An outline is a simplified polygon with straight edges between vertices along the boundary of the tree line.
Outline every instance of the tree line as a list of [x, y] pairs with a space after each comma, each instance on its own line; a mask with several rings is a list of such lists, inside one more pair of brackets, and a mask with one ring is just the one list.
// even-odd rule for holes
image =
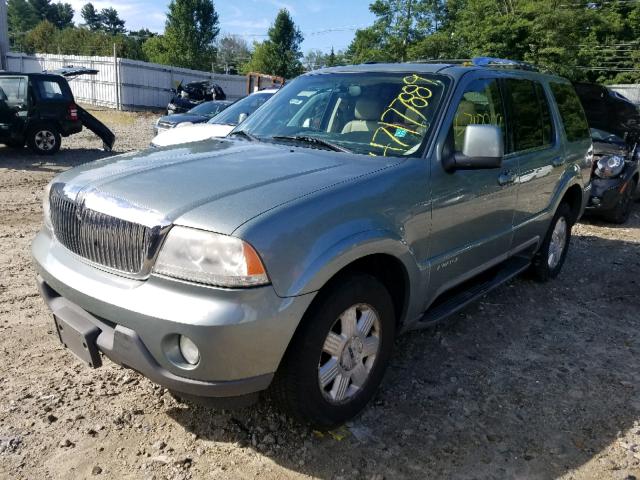
[[114, 46], [121, 57], [193, 69], [229, 73], [240, 73], [255, 71], [291, 78], [303, 72], [300, 47], [303, 36], [286, 9], [281, 10], [276, 17], [265, 41], [255, 43], [251, 46], [241, 37], [233, 35], [220, 35], [220, 25], [219, 16], [212, 0], [173, 0], [169, 3], [164, 33], [157, 34], [146, 29], [134, 31], [128, 29], [116, 9], [109, 7], [98, 11], [92, 3], [85, 4], [79, 12], [83, 22], [76, 26], [73, 21], [75, 12], [69, 3], [54, 3], [50, 0], [8, 0], [7, 5], [10, 41], [13, 50], [29, 53], [48, 53], [72, 55], [105, 56], [112, 55]]
[[147, 30], [130, 31], [114, 8], [105, 8], [99, 11], [89, 2], [80, 11], [83, 23], [73, 24], [74, 12], [70, 4], [45, 0], [7, 0], [10, 40], [14, 49], [31, 52], [83, 55], [111, 55], [115, 43], [119, 56], [128, 58], [201, 70], [210, 70], [227, 73], [261, 72], [291, 78], [307, 70], [350, 63], [416, 61], [440, 59], [466, 59], [476, 56], [494, 56], [526, 61], [574, 80], [627, 83], [640, 81], [640, 1], [612, 0], [373, 0], [369, 8], [376, 18], [371, 26], [357, 30], [347, 50], [324, 52], [314, 49], [303, 56], [300, 47], [304, 36], [285, 8], [278, 13], [264, 41], [250, 45], [240, 36], [220, 35], [220, 19], [212, 0], [172, 0], [169, 5], [164, 31], [161, 35]]
[[376, 0], [369, 6], [376, 19], [370, 27], [357, 30], [353, 41], [345, 53], [350, 61], [356, 63], [367, 61], [410, 61], [438, 59], [467, 59], [476, 56], [493, 56], [530, 62], [548, 70], [575, 80], [628, 83], [640, 81], [640, 1], [615, 0]]

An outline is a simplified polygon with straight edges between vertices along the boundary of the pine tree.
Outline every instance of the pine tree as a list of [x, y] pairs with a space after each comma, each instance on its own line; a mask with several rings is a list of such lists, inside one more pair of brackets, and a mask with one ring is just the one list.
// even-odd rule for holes
[[100, 10], [102, 11], [99, 14], [99, 18], [102, 30], [112, 35], [122, 34], [126, 32], [125, 25], [125, 21], [120, 18], [118, 13], [116, 9], [111, 7]]
[[146, 42], [143, 48], [150, 60], [154, 62], [201, 70], [210, 70], [215, 58], [214, 43], [219, 33], [219, 23], [218, 14], [211, 0], [172, 0], [170, 4], [163, 36], [153, 38]]
[[269, 40], [256, 45], [252, 61], [249, 65], [249, 69], [257, 72], [281, 76], [285, 78], [292, 78], [302, 73], [303, 67], [300, 60], [302, 56], [300, 46], [304, 38], [301, 32], [293, 21], [287, 9], [281, 9], [268, 32]]
[[99, 14], [92, 3], [87, 3], [82, 7], [81, 12], [81, 16], [83, 19], [87, 28], [92, 31], [96, 31], [100, 30], [102, 26]]

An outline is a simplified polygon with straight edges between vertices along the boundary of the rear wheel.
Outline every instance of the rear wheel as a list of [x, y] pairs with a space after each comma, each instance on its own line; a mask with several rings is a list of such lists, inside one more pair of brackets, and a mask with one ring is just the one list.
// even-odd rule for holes
[[289, 413], [299, 420], [319, 428], [329, 428], [343, 423], [358, 414], [372, 398], [383, 377], [391, 356], [395, 334], [395, 315], [391, 297], [383, 285], [371, 275], [357, 274], [336, 282], [320, 293], [298, 330], [276, 376], [271, 391], [273, 399]]
[[605, 219], [613, 223], [619, 224], [623, 224], [627, 222], [630, 216], [631, 210], [632, 210], [633, 198], [636, 188], [636, 181], [632, 178], [627, 185], [627, 187], [621, 196], [614, 210], [604, 216]]
[[38, 125], [30, 130], [27, 141], [30, 149], [37, 154], [42, 155], [53, 155], [59, 151], [61, 144], [61, 136], [57, 128], [52, 125]]
[[557, 277], [561, 270], [565, 260], [570, 242], [572, 223], [572, 214], [571, 209], [567, 203], [561, 203], [554, 216], [548, 231], [542, 244], [531, 265], [530, 272], [537, 281], [543, 282], [551, 279]]

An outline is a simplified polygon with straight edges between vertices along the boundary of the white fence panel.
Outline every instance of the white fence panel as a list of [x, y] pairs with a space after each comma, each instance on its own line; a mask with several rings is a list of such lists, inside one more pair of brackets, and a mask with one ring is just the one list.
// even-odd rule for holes
[[78, 102], [114, 108], [118, 107], [118, 79], [119, 81], [120, 107], [127, 109], [166, 108], [171, 96], [171, 89], [175, 87], [175, 83], [181, 81], [185, 83], [210, 79], [220, 84], [229, 99], [234, 100], [246, 95], [246, 78], [242, 76], [224, 75], [125, 59], [117, 59], [117, 63], [113, 57], [94, 57], [42, 54], [31, 56], [19, 53], [8, 53], [8, 70], [30, 73], [57, 69], [67, 65], [81, 66], [98, 70], [98, 74], [94, 76], [81, 76], [69, 82]]

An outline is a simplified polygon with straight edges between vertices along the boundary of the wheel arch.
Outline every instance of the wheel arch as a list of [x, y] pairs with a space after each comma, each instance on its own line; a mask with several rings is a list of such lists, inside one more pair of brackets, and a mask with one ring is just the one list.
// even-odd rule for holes
[[389, 292], [392, 297], [399, 327], [412, 317], [417, 306], [415, 301], [422, 285], [423, 277], [413, 255], [406, 244], [399, 239], [393, 238], [390, 232], [377, 230], [362, 233], [349, 237], [334, 245], [313, 261], [297, 281], [289, 290], [289, 294], [301, 294], [315, 292], [321, 292], [330, 285], [352, 273], [363, 273], [371, 275], [379, 280]]
[[568, 204], [571, 210], [571, 218], [570, 220], [572, 225], [576, 223], [579, 219], [582, 212], [583, 202], [583, 192], [582, 188], [578, 183], [574, 183], [566, 190], [557, 206], [564, 202]]

